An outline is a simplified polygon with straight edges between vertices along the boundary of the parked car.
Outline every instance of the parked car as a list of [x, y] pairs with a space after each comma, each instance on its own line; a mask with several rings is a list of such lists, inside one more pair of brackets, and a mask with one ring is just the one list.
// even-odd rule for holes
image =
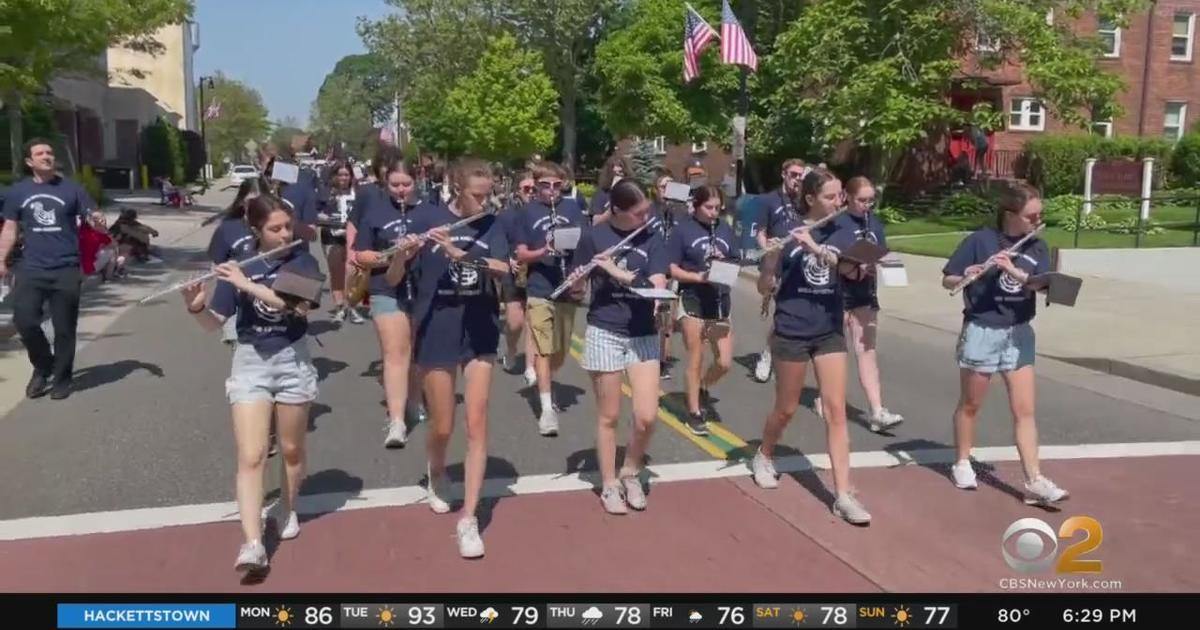
[[259, 177], [258, 171], [255, 167], [248, 165], [235, 165], [230, 172], [230, 183], [235, 186], [240, 186], [245, 180]]

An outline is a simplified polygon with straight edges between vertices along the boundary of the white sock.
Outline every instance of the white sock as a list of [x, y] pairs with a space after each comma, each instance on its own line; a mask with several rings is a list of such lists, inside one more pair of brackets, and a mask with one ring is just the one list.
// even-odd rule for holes
[[543, 414], [553, 411], [552, 400], [552, 393], [540, 393], [539, 396], [541, 408]]

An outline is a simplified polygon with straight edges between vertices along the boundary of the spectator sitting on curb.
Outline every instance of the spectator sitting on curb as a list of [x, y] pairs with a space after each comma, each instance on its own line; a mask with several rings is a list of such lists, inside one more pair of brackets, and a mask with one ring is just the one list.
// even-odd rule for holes
[[123, 208], [120, 213], [119, 217], [109, 229], [109, 233], [116, 241], [119, 246], [121, 255], [127, 257], [131, 255], [141, 262], [148, 262], [151, 257], [150, 252], [151, 238], [160, 236], [158, 231], [138, 221], [137, 211], [130, 208]]

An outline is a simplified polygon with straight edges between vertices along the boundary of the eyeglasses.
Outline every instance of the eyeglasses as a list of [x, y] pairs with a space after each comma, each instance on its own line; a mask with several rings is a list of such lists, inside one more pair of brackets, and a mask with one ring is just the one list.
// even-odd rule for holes
[[537, 188], [541, 190], [559, 190], [563, 188], [564, 182], [560, 180], [556, 181], [545, 180], [537, 181]]
[[801, 178], [806, 174], [802, 171], [789, 171], [785, 174], [788, 179], [799, 179]]
[[520, 188], [520, 192], [525, 193], [530, 193], [534, 191], [536, 187], [532, 186], [521, 186]]

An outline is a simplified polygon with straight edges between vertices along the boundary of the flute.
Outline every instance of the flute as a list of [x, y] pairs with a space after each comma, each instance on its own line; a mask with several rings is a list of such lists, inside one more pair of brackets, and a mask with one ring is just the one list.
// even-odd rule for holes
[[[981, 270], [974, 274], [966, 276], [959, 281], [950, 291], [950, 295], [956, 295], [976, 280], [984, 275], [993, 268], [996, 267], [995, 256], [993, 254], [983, 265]], [[1043, 223], [1027, 234], [1002, 253], [1011, 257], [1017, 254], [1025, 243], [1036, 236], [1041, 233], [1045, 226]]]
[[[177, 283], [169, 287], [153, 293], [139, 300], [138, 304], [145, 304], [157, 298], [195, 284], [209, 280], [218, 276], [218, 272], [214, 270], [182, 282]], [[249, 264], [270, 258], [305, 242], [302, 238], [246, 259], [237, 263], [238, 268], [244, 268]]]
[[[848, 207], [844, 206], [833, 213], [819, 219], [810, 224], [800, 226], [798, 229], [809, 232], [826, 224], [848, 211]], [[789, 236], [780, 238], [771, 239], [763, 250], [763, 256], [783, 248], [793, 238], [789, 233]], [[775, 292], [774, 291], [763, 296], [760, 314], [764, 319], [769, 315], [771, 301], [775, 296]]]
[[[550, 300], [555, 299], [568, 289], [579, 280], [585, 277], [599, 264], [593, 259], [577, 268], [550, 294]], [[614, 255], [619, 249], [627, 244], [651, 224], [648, 220], [616, 244], [597, 255], [597, 257]]]
[[[482, 218], [495, 214], [495, 208], [489, 206], [479, 213], [463, 219], [431, 229], [415, 236], [417, 243], [423, 243], [430, 238], [433, 232], [443, 229], [451, 231], [470, 224]], [[381, 261], [387, 261], [405, 247], [405, 243], [401, 242], [386, 249], [380, 252]]]

